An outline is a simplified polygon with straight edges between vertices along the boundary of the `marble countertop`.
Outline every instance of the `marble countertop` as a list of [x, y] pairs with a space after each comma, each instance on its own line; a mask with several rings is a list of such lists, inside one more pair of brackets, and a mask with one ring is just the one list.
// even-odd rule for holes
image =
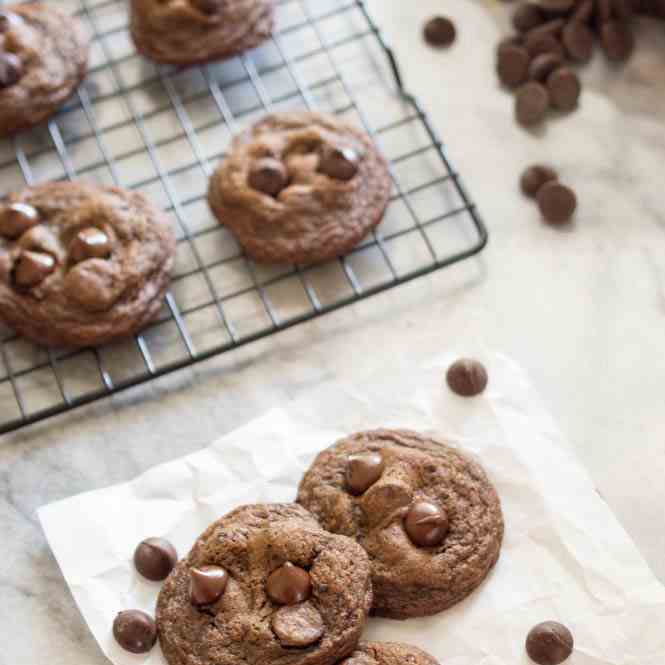
[[[394, 44], [409, 89], [420, 97], [480, 207], [491, 233], [489, 247], [478, 257], [183, 372], [0, 440], [0, 527], [4, 548], [1, 566], [0, 661], [1, 665], [90, 665], [106, 663], [82, 621], [41, 532], [35, 512], [40, 505], [79, 492], [130, 479], [151, 466], [195, 450], [270, 407], [297, 396], [330, 379], [354, 380], [385, 365], [406, 366], [449, 346], [480, 343], [511, 355], [525, 367], [600, 490], [661, 580], [665, 581], [665, 420], [662, 413], [665, 378], [665, 216], [660, 179], [665, 151], [665, 25], [643, 22], [637, 54], [622, 71], [609, 67], [599, 58], [583, 71], [584, 89], [580, 111], [548, 122], [543, 130], [532, 134], [519, 129], [512, 119], [512, 98], [498, 88], [493, 69], [493, 47], [505, 17], [499, 2], [463, 0], [445, 6], [460, 28], [457, 44], [447, 52], [431, 51], [420, 42], [423, 19], [442, 8], [438, 0], [371, 0], [368, 4]], [[519, 170], [537, 160], [558, 165], [564, 180], [576, 188], [581, 203], [574, 225], [561, 231], [543, 225], [534, 206], [516, 192]]]

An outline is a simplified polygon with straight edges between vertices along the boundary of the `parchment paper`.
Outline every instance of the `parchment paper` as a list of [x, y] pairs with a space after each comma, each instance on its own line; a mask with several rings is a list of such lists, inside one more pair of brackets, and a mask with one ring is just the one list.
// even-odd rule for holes
[[427, 650], [444, 665], [527, 665], [523, 639], [535, 623], [551, 618], [568, 624], [576, 639], [576, 649], [568, 665], [665, 665], [665, 588], [656, 579], [583, 470], [519, 367], [501, 355], [479, 352], [489, 371], [490, 383], [484, 396], [468, 400], [453, 395], [444, 384], [445, 369], [458, 354], [445, 354], [425, 366], [397, 375], [384, 371], [364, 385], [331, 384], [298, 401], [272, 411], [219, 440], [200, 452], [157, 467], [131, 482], [81, 495], [40, 508], [39, 516], [49, 542], [83, 616], [105, 654], [116, 665], [165, 664], [158, 645], [148, 656], [135, 656], [122, 651], [113, 641], [110, 628], [118, 610], [138, 607], [152, 613], [160, 585], [145, 581], [133, 570], [132, 555], [137, 543], [147, 536], [165, 536], [185, 555], [197, 535], [220, 515], [242, 503], [293, 500], [300, 477], [316, 453], [350, 431], [381, 426], [401, 426], [429, 432], [447, 438], [481, 460], [497, 487], [505, 513], [506, 535], [500, 561], [485, 583], [467, 600], [439, 616], [402, 622], [370, 618], [365, 638], [411, 642]]

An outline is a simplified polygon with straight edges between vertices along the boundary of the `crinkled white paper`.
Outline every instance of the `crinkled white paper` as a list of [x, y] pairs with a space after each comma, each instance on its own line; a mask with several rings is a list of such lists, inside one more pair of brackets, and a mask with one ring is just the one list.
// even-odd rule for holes
[[438, 434], [479, 457], [497, 487], [505, 512], [506, 534], [500, 560], [486, 582], [467, 600], [437, 616], [400, 622], [381, 619], [369, 619], [366, 638], [411, 642], [429, 651], [444, 665], [527, 665], [523, 639], [535, 623], [551, 618], [568, 624], [576, 639], [576, 650], [567, 665], [665, 665], [665, 588], [656, 579], [579, 464], [519, 368], [503, 356], [481, 353], [491, 379], [485, 395], [469, 400], [454, 396], [444, 385], [444, 371], [455, 356], [447, 354], [424, 366], [396, 376], [386, 372], [365, 385], [331, 384], [303, 399], [272, 411], [192, 455], [155, 468], [131, 482], [74, 497], [42, 508], [38, 513], [49, 542], [82, 613], [105, 655], [116, 665], [166, 664], [158, 646], [147, 656], [133, 656], [122, 651], [113, 641], [110, 628], [118, 610], [140, 607], [152, 613], [160, 585], [144, 581], [134, 570], [131, 557], [139, 540], [158, 535], [170, 539], [184, 556], [199, 533], [213, 520], [241, 503], [293, 500], [300, 477], [317, 452], [351, 431], [381, 426], [400, 426]]

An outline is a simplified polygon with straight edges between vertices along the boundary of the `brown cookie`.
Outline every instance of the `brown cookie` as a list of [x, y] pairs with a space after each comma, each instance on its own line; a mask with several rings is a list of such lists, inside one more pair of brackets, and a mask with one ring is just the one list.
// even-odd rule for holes
[[391, 181], [386, 162], [366, 134], [341, 122], [335, 117], [314, 113], [296, 112], [269, 115], [235, 138], [230, 153], [210, 179], [209, 203], [218, 220], [232, 231], [249, 256], [259, 262], [318, 263], [347, 253], [381, 221], [391, 191]]
[[[211, 525], [197, 540], [188, 556], [178, 564], [164, 584], [158, 598], [156, 616], [162, 650], [169, 665], [256, 665], [266, 663], [277, 665], [331, 665], [351, 652], [355, 647], [363, 629], [372, 598], [369, 560], [362, 548], [351, 539], [323, 531], [312, 515], [297, 504], [246, 505], [229, 513]], [[228, 578], [222, 590], [218, 588], [200, 603], [202, 586], [200, 573], [196, 572], [196, 596], [192, 597], [192, 571], [211, 567], [226, 571]]]
[[274, 0], [130, 0], [130, 33], [138, 51], [147, 57], [162, 63], [181, 65], [191, 65], [226, 59], [255, 47], [270, 37], [274, 22]]
[[174, 233], [165, 214], [153, 206], [140, 194], [115, 188], [104, 188], [77, 182], [61, 182], [29, 187], [0, 201], [0, 319], [19, 333], [42, 345], [79, 347], [97, 345], [138, 331], [154, 318], [162, 304], [175, 251]]
[[[377, 430], [351, 435], [319, 454], [299, 485], [298, 501], [315, 514], [325, 529], [355, 538], [370, 555], [374, 593], [373, 612], [378, 615], [401, 619], [435, 614], [462, 600], [482, 582], [498, 558], [503, 534], [503, 520], [499, 499], [493, 486], [480, 466], [449, 445], [407, 431]], [[365, 483], [357, 484], [357, 456], [365, 456], [369, 462], [371, 454], [380, 454], [383, 463], [378, 478], [375, 464], [369, 464]]]
[[89, 45], [80, 21], [49, 5], [36, 3], [0, 6], [0, 137], [6, 137], [33, 126], [51, 116], [72, 94], [87, 72], [87, 66]]
[[418, 648], [408, 644], [389, 642], [360, 642], [355, 651], [345, 660], [338, 665], [439, 665], [437, 660], [427, 653]]

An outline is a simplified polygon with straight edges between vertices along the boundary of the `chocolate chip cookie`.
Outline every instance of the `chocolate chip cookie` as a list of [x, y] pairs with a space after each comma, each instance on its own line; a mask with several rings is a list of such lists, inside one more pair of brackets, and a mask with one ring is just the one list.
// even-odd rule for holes
[[497, 561], [503, 536], [503, 517], [497, 493], [481, 466], [447, 444], [411, 432], [384, 429], [353, 434], [319, 454], [301, 482], [297, 500], [318, 518], [324, 529], [357, 539], [371, 559], [374, 596], [373, 612], [377, 615], [400, 619], [435, 614], [462, 600], [480, 584]]
[[81, 24], [78, 20], [52, 7], [38, 3], [8, 5], [0, 7], [0, 137], [8, 136], [39, 123], [52, 115], [72, 93], [86, 74], [89, 45]]
[[130, 31], [137, 50], [145, 56], [158, 62], [179, 65], [191, 65], [225, 59], [255, 47], [271, 36], [274, 20], [274, 0], [130, 0]]
[[334, 117], [315, 113], [298, 112], [269, 115], [234, 139], [230, 153], [210, 179], [209, 203], [218, 220], [232, 231], [249, 256], [259, 262], [318, 263], [347, 253], [382, 220], [391, 189], [391, 181], [386, 162], [366, 134], [341, 122]]
[[350, 656], [338, 665], [438, 665], [438, 661], [430, 655], [418, 648], [408, 644], [389, 642], [361, 642]]
[[188, 556], [179, 563], [164, 584], [158, 598], [156, 614], [161, 646], [169, 665], [255, 665], [268, 663], [278, 665], [331, 665], [354, 650], [364, 625], [371, 602], [370, 566], [366, 553], [351, 539], [323, 531], [311, 514], [295, 503], [242, 506], [213, 523], [198, 539]]
[[167, 287], [175, 250], [175, 237], [167, 216], [152, 205], [140, 194], [111, 187], [103, 188], [81, 183], [59, 182], [25, 188], [0, 200], [0, 319], [19, 333], [42, 345], [76, 347], [97, 345], [138, 331], [158, 313]]

